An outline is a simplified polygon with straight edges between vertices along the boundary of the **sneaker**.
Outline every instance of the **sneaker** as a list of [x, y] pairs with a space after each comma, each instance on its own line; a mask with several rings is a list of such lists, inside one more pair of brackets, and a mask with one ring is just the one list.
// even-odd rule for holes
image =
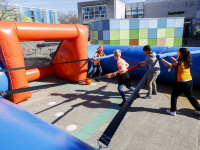
[[194, 113], [200, 115], [200, 111], [196, 110], [195, 109]]
[[153, 91], [152, 93], [153, 95], [157, 95], [157, 91]]
[[176, 116], [176, 111], [174, 111], [166, 110], [166, 111], [169, 115]]
[[100, 82], [100, 80], [99, 79], [95, 79], [96, 82]]
[[122, 101], [121, 105], [120, 103], [119, 106], [123, 106], [126, 101]]
[[148, 95], [148, 94], [144, 97], [142, 98], [147, 99], [151, 99], [152, 97], [152, 95]]

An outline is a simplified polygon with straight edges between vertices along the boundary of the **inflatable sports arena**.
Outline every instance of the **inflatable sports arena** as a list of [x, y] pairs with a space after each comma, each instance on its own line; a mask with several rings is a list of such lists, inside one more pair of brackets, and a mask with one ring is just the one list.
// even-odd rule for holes
[[[31, 150], [41, 149], [50, 150], [67, 150], [65, 149], [93, 150], [94, 148], [49, 123], [46, 122], [25, 110], [17, 105], [16, 104], [32, 97], [31, 90], [28, 83], [42, 78], [54, 75], [72, 82], [82, 82], [88, 79], [88, 75], [92, 70], [92, 62], [94, 54], [99, 45], [88, 45], [88, 30], [86, 26], [73, 24], [68, 25], [60, 24], [35, 23], [4, 21], [0, 23], [0, 43], [1, 47], [0, 52], [0, 92], [1, 96], [0, 101], [0, 129], [1, 149], [4, 150], [10, 149]], [[122, 58], [126, 60], [132, 68], [129, 72], [132, 78], [142, 78], [147, 71], [147, 68], [137, 66], [138, 63], [143, 61], [145, 57], [143, 50], [143, 46], [130, 46], [108, 45], [102, 45], [104, 48], [105, 57], [101, 57], [101, 63], [104, 74], [103, 77], [109, 77], [106, 75], [117, 70], [116, 62], [113, 57], [113, 51], [119, 48], [122, 52]], [[48, 65], [29, 68], [25, 67], [24, 60], [20, 44], [19, 41], [43, 41], [46, 40], [62, 40], [61, 41], [50, 64]], [[194, 86], [200, 87], [200, 81], [198, 78], [200, 71], [200, 55], [198, 47], [187, 47], [192, 55], [193, 65], [191, 69], [191, 73], [194, 81]], [[169, 56], [175, 56], [180, 47], [175, 47], [153, 46], [152, 49], [155, 53], [162, 53], [163, 57]], [[168, 70], [161, 62], [161, 73], [158, 78], [158, 81], [163, 82], [175, 82], [175, 78], [169, 78], [168, 76], [173, 76], [175, 71], [168, 72]]]

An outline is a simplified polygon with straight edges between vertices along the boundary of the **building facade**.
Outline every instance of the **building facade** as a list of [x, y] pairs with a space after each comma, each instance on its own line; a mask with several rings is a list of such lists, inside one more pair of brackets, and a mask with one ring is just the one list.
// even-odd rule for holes
[[125, 9], [125, 18], [144, 18], [145, 7], [145, 3], [143, 2], [139, 2], [141, 3], [130, 3], [126, 4]]
[[98, 0], [100, 1], [96, 1], [80, 2], [78, 4], [78, 14], [79, 24], [82, 24], [87, 25], [92, 22], [100, 20], [111, 19], [124, 19], [125, 17], [125, 3], [119, 0]]
[[59, 18], [60, 20], [60, 12], [56, 10], [51, 10], [40, 8], [35, 8], [23, 6], [13, 5], [1, 5], [1, 9], [10, 10], [12, 10], [11, 11], [7, 13], [12, 13], [12, 15], [7, 15], [6, 20], [20, 21], [25, 22], [32, 22], [49, 23], [54, 23], [58, 24], [60, 23]]
[[[187, 37], [192, 37], [194, 34], [194, 30], [195, 20], [199, 18], [200, 20], [200, 0], [146, 0], [145, 7], [145, 18], [164, 17], [183, 17], [185, 18], [185, 22], [184, 27], [185, 25], [184, 32], [184, 36]], [[196, 4], [198, 4], [197, 1], [199, 1], [199, 6]]]

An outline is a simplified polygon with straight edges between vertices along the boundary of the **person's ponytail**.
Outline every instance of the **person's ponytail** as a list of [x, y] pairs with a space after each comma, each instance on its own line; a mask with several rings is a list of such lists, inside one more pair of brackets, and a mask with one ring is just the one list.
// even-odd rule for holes
[[180, 60], [180, 61], [184, 62], [185, 69], [186, 68], [191, 68], [192, 64], [192, 58], [190, 52], [187, 48], [180, 48], [179, 50], [182, 56]]

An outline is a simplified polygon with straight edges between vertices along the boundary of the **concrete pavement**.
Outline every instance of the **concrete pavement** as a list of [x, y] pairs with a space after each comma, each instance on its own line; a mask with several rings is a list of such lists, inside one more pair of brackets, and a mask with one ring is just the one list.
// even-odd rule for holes
[[[32, 98], [18, 104], [20, 106], [41, 118], [74, 136], [97, 148], [98, 149], [97, 140], [102, 134], [120, 108], [118, 105], [122, 100], [117, 90], [117, 77], [109, 79], [102, 79], [102, 82], [94, 82], [90, 85], [78, 84], [71, 84], [45, 89], [31, 92], [33, 93]], [[179, 108], [176, 116], [166, 115], [165, 110], [170, 107], [170, 101], [162, 92], [158, 83], [158, 95], [154, 95], [152, 99], [146, 99], [138, 98], [133, 103], [111, 141], [108, 149], [111, 150], [190, 150], [200, 150], [200, 143], [199, 116], [189, 112], [185, 109]], [[33, 86], [66, 81], [62, 79], [54, 77], [50, 77], [38, 80], [30, 83], [30, 86]], [[146, 84], [140, 91], [141, 96], [145, 96], [146, 91]], [[133, 85], [136, 86], [139, 80], [133, 78]], [[127, 96], [132, 93], [124, 87]], [[106, 92], [101, 90], [106, 88]]]

